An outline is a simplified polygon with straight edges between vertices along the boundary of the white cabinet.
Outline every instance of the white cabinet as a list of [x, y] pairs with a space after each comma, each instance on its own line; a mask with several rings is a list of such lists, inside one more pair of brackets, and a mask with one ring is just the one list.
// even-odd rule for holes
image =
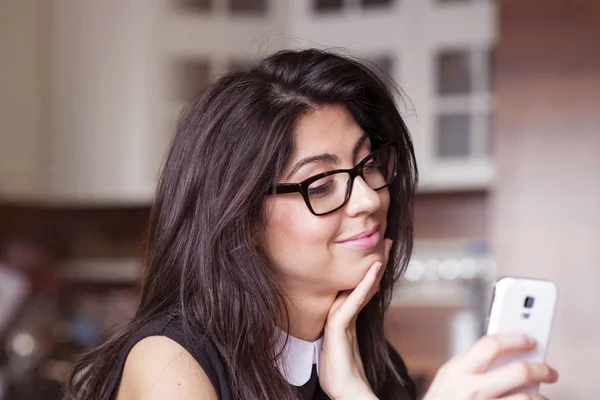
[[168, 141], [167, 124], [160, 111], [164, 80], [159, 48], [155, 47], [157, 19], [160, 11], [160, 0], [97, 1], [59, 0], [48, 2], [28, 0], [22, 2], [3, 2], [3, 7], [11, 7], [5, 18], [21, 18], [20, 24], [11, 27], [3, 26], [10, 34], [2, 39], [3, 49], [8, 47], [17, 58], [9, 57], [1, 68], [2, 79], [8, 80], [10, 90], [0, 94], [3, 112], [8, 118], [2, 128], [2, 156], [8, 155], [0, 165], [3, 198], [44, 202], [109, 204], [148, 202], [154, 189], [158, 168]]
[[422, 102], [417, 109], [421, 121], [427, 120], [427, 126], [422, 126], [420, 131], [426, 142], [423, 155], [424, 175], [422, 190], [485, 188], [491, 184], [494, 174], [492, 158], [492, 126], [493, 96], [491, 81], [492, 58], [495, 41], [495, 21], [496, 13], [494, 2], [481, 0], [445, 4], [439, 1], [423, 2], [423, 13], [422, 36], [411, 42], [409, 50], [423, 52], [428, 62], [426, 72], [402, 77], [406, 82], [415, 81], [413, 90], [423, 90]]
[[[305, 1], [285, 0], [267, 3], [271, 6], [266, 16], [238, 18], [227, 9], [229, 1], [212, 3], [214, 8], [200, 7], [200, 11], [181, 12], [169, 19], [165, 32], [166, 47], [175, 59], [186, 61], [208, 80], [227, 70], [227, 65], [235, 56], [249, 58], [270, 53], [281, 47], [293, 48], [314, 47], [350, 49], [350, 53], [377, 63], [399, 83], [408, 98], [400, 100], [401, 110], [413, 135], [421, 174], [420, 191], [458, 190], [487, 188], [492, 182], [494, 174], [491, 150], [491, 129], [493, 98], [490, 80], [491, 62], [496, 35], [496, 8], [493, 0], [317, 0]], [[211, 37], [211, 41], [185, 41], [186, 37]], [[206, 1], [180, 0], [185, 3], [206, 5]], [[175, 75], [182, 77], [188, 69], [183, 65]], [[243, 0], [250, 4], [256, 0]], [[205, 69], [204, 62], [211, 64]]]
[[156, 154], [163, 125], [159, 116], [161, 85], [164, 81], [161, 77], [160, 50], [155, 47], [155, 27], [160, 8], [156, 0], [101, 1], [55, 0], [52, 15], [52, 28], [50, 82], [50, 112], [48, 150], [48, 164], [49, 196], [51, 200], [100, 203], [107, 202], [144, 202], [150, 199], [157, 173]]
[[0, 80], [0, 198], [65, 203], [148, 203], [151, 199], [159, 169], [175, 126], [175, 119], [192, 86], [194, 91], [239, 63], [247, 63], [285, 47], [342, 47], [382, 65], [398, 82], [410, 100], [401, 107], [414, 137], [421, 176], [421, 190], [460, 189], [486, 187], [493, 177], [489, 135], [493, 99], [489, 83], [489, 57], [495, 41], [495, 7], [492, 1], [395, 0], [279, 1], [251, 0], [208, 1], [204, 0], [117, 0], [95, 1], [69, 0], [23, 0], [0, 2]]
[[150, 203], [160, 167], [173, 134], [177, 117], [183, 103], [189, 99], [190, 86], [214, 79], [234, 66], [251, 61], [282, 48], [285, 42], [284, 25], [287, 17], [285, 3], [260, 0], [233, 0], [211, 3], [200, 0], [109, 0], [103, 1], [53, 0], [45, 2], [34, 0], [2, 3], [1, 49], [9, 61], [0, 65], [0, 77], [8, 89], [0, 92], [2, 113], [0, 137], [0, 200], [100, 205], [105, 204]]

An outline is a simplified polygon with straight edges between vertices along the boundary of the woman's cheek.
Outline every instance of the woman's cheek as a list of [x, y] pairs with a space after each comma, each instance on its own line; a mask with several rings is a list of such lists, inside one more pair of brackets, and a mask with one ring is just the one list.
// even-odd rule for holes
[[317, 274], [323, 277], [326, 265], [332, 263], [332, 255], [330, 249], [330, 245], [335, 239], [337, 231], [336, 219], [327, 216], [317, 217], [309, 212], [302, 203], [303, 210], [296, 202], [273, 201], [267, 204], [267, 224], [263, 242], [268, 257], [284, 274], [308, 278], [318, 278]]

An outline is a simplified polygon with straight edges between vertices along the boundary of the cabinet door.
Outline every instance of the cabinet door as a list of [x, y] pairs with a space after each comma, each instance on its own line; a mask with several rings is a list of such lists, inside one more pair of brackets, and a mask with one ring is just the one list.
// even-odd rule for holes
[[492, 65], [491, 58], [495, 41], [495, 7], [493, 2], [485, 0], [473, 1], [455, 1], [434, 0], [421, 3], [423, 20], [421, 35], [410, 45], [413, 50], [426, 54], [428, 73], [420, 76], [423, 88], [427, 88], [418, 114], [427, 121], [424, 131], [426, 146], [424, 157], [426, 161], [426, 172], [423, 176], [422, 189], [427, 190], [485, 188], [491, 183], [494, 173], [491, 150], [493, 96], [490, 79]]
[[57, 0], [53, 2], [50, 81], [50, 139], [48, 143], [49, 198], [60, 201], [100, 203], [107, 202], [147, 202], [151, 197], [157, 172], [155, 141], [162, 126], [157, 119], [160, 94], [160, 66], [158, 55], [161, 48], [153, 42], [156, 36], [154, 25], [159, 8], [156, 0], [106, 1]]
[[35, 0], [0, 1], [0, 163], [0, 200], [11, 201], [37, 198], [44, 193], [44, 180], [42, 164], [43, 158], [42, 144], [45, 132], [44, 118], [46, 110], [45, 71], [47, 67], [47, 61], [44, 55], [45, 40], [48, 35], [48, 2]]

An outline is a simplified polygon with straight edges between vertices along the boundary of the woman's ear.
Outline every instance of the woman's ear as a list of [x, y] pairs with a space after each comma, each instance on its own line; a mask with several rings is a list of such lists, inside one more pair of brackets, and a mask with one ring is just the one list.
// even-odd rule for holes
[[261, 247], [263, 242], [263, 235], [264, 229], [260, 228], [260, 224], [255, 224], [255, 226], [251, 229], [250, 236], [250, 242], [253, 248], [258, 251]]
[[251, 236], [251, 244], [254, 248], [258, 250], [260, 247], [261, 242], [260, 237], [260, 235], [257, 230], [257, 232], [253, 232]]

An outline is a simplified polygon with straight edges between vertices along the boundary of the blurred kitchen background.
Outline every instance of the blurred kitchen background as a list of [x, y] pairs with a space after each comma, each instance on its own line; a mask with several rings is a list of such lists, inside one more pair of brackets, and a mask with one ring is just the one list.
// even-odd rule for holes
[[257, 59], [281, 48], [320, 47], [342, 49], [389, 73], [407, 94], [400, 106], [415, 139], [421, 178], [415, 213], [416, 249], [408, 271], [399, 284], [387, 320], [387, 333], [424, 391], [441, 364], [470, 345], [484, 331], [493, 279], [501, 275], [514, 274], [555, 280], [560, 285], [560, 299], [548, 359], [562, 374], [558, 384], [543, 390], [552, 399], [597, 400], [600, 396], [596, 369], [600, 360], [600, 29], [600, 0], [0, 0], [0, 400], [59, 399], [61, 384], [76, 355], [127, 322], [136, 309], [142, 265], [144, 231], [157, 175], [183, 104], [223, 73], [253, 64]]

